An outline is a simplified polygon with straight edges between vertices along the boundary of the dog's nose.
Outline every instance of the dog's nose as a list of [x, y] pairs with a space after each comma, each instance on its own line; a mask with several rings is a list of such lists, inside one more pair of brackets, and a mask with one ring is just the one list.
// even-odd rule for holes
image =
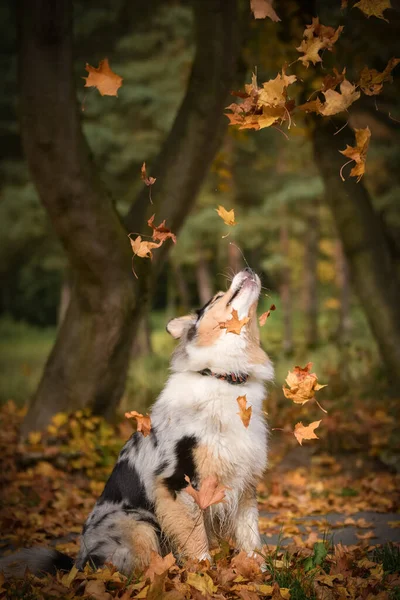
[[246, 267], [244, 270], [246, 273], [253, 274], [253, 270], [249, 267]]

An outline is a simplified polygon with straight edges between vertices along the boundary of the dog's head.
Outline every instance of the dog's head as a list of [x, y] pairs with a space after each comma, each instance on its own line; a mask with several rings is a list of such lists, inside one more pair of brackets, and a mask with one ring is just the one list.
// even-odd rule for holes
[[[265, 380], [272, 379], [273, 373], [272, 366], [267, 356], [260, 346], [258, 323], [256, 311], [261, 288], [260, 278], [250, 268], [246, 268], [235, 276], [229, 289], [225, 292], [219, 292], [212, 297], [208, 303], [195, 313], [173, 319], [167, 324], [167, 331], [176, 339], [181, 339], [180, 344], [175, 353], [172, 363], [173, 371], [199, 371], [207, 368], [218, 373], [246, 373]], [[233, 317], [233, 309], [237, 312], [238, 321], [248, 320], [241, 328], [239, 333], [229, 332], [222, 324], [227, 324]]]

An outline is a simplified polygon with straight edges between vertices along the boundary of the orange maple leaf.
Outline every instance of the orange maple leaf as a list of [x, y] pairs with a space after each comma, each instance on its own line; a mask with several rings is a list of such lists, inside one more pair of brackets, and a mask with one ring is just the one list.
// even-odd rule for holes
[[[140, 235], [133, 240], [130, 237], [131, 246], [134, 254], [140, 257], [149, 257], [151, 260], [153, 256], [152, 253], [152, 249], [157, 248], [161, 246], [163, 242], [160, 239], [159, 243], [156, 243], [148, 241], [143, 241]], [[128, 234], [131, 235], [133, 234]]]
[[363, 92], [367, 95], [371, 96], [380, 94], [383, 88], [383, 82], [392, 82], [393, 78], [391, 72], [400, 62], [400, 58], [391, 58], [388, 63], [383, 72], [379, 72], [375, 69], [370, 69], [366, 66], [361, 72], [358, 84]]
[[349, 176], [357, 177], [357, 184], [365, 173], [366, 160], [371, 134], [369, 127], [362, 129], [355, 129], [356, 146], [354, 147], [347, 145], [345, 150], [339, 152], [351, 159], [343, 165], [340, 171], [340, 176], [344, 182], [344, 178], [342, 174], [343, 168], [350, 162], [354, 161], [356, 164], [352, 169]]
[[303, 35], [303, 39], [299, 47], [295, 48], [304, 55], [298, 58], [307, 68], [311, 61], [314, 65], [322, 60], [318, 52], [324, 49], [332, 50], [333, 46], [345, 27], [340, 26], [335, 30], [333, 27], [321, 25], [317, 16], [312, 21], [311, 25], [307, 25]]
[[248, 428], [250, 421], [252, 413], [252, 407], [251, 405], [247, 407], [246, 405], [247, 403], [247, 399], [245, 394], [244, 396], [240, 396], [237, 398], [237, 402], [239, 406], [239, 413], [237, 413], [240, 417], [245, 427]]
[[268, 317], [270, 316], [271, 312], [276, 310], [276, 307], [273, 303], [270, 307], [270, 309], [262, 314], [259, 318], [259, 322], [260, 326], [264, 326]]
[[319, 439], [315, 433], [315, 429], [321, 424], [321, 420], [310, 423], [307, 427], [300, 422], [295, 425], [294, 434], [300, 445], [302, 445], [303, 440]]
[[263, 19], [267, 17], [271, 19], [272, 21], [277, 22], [281, 21], [281, 20], [276, 13], [272, 6], [273, 0], [250, 0], [251, 10], [253, 13], [255, 19]]
[[203, 480], [199, 490], [195, 490], [192, 486], [190, 479], [186, 474], [185, 476], [185, 481], [187, 481], [189, 485], [183, 490], [191, 496], [202, 511], [210, 506], [224, 501], [225, 494], [228, 488], [219, 484], [217, 477], [213, 475], [208, 476]]
[[216, 208], [215, 210], [218, 214], [223, 220], [225, 224], [230, 226], [234, 226], [238, 223], [235, 222], [235, 218], [234, 209], [232, 209], [228, 211], [221, 205], [219, 205], [217, 210]]
[[147, 174], [146, 169], [146, 164], [144, 161], [141, 168], [141, 178], [147, 186], [151, 186], [156, 182], [156, 178], [149, 176], [148, 178]]
[[229, 321], [219, 323], [220, 329], [225, 329], [228, 333], [230, 332], [235, 334], [240, 335], [242, 328], [250, 321], [249, 317], [244, 317], [243, 319], [239, 320], [237, 311], [234, 308], [232, 311], [232, 317]]
[[286, 383], [289, 387], [282, 386], [285, 397], [298, 404], [304, 404], [314, 397], [316, 392], [327, 385], [320, 385], [316, 374], [310, 372], [312, 365], [311, 361], [303, 368], [296, 366], [293, 371], [289, 371], [286, 379]]
[[157, 575], [162, 575], [166, 571], [170, 569], [176, 562], [175, 558], [172, 553], [162, 557], [156, 552], [152, 550], [151, 553], [151, 559], [148, 567], [143, 576], [145, 580], [148, 577], [152, 583]]
[[158, 240], [162, 242], [162, 243], [169, 238], [172, 239], [173, 243], [176, 243], [176, 237], [165, 225], [166, 219], [158, 226], [153, 225], [155, 214], [154, 213], [148, 221], [148, 226], [152, 228], [153, 232], [152, 236], [153, 240]]
[[85, 87], [96, 87], [102, 96], [106, 95], [117, 96], [117, 91], [122, 85], [123, 78], [118, 75], [111, 70], [108, 59], [106, 58], [99, 62], [99, 67], [95, 68], [87, 63], [85, 68], [90, 76], [82, 78], [86, 80]]
[[145, 438], [150, 434], [151, 428], [151, 419], [149, 415], [145, 415], [145, 416], [141, 414], [136, 411], [125, 412], [125, 416], [128, 420], [133, 418], [136, 419], [137, 425], [137, 431], [142, 433]]

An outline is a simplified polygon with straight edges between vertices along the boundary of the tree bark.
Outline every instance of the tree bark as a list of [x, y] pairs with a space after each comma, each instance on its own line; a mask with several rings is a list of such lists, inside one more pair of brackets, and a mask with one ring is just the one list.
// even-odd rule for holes
[[111, 201], [103, 189], [95, 170], [78, 120], [73, 75], [71, 34], [72, 6], [70, 0], [19, 0], [19, 34], [20, 116], [22, 139], [32, 176], [55, 230], [66, 250], [74, 276], [74, 286], [70, 303], [22, 428], [23, 435], [31, 430], [43, 428], [54, 413], [79, 408], [90, 402], [103, 406], [105, 413], [109, 404], [114, 405], [123, 393], [132, 335], [131, 317], [134, 300], [133, 279], [131, 275], [129, 242]]
[[280, 250], [284, 263], [282, 267], [281, 272], [279, 288], [279, 292], [282, 306], [283, 324], [283, 334], [282, 347], [285, 355], [290, 355], [293, 351], [293, 336], [292, 313], [291, 290], [291, 275], [289, 261], [289, 234], [287, 218], [287, 212], [285, 206], [282, 217], [282, 223], [280, 229]]
[[204, 256], [203, 248], [199, 247], [197, 254], [196, 276], [198, 293], [201, 307], [209, 301], [213, 294], [213, 289], [212, 285], [210, 272], [208, 264]]
[[169, 262], [172, 273], [176, 291], [179, 302], [179, 308], [182, 313], [186, 313], [189, 311], [191, 302], [190, 301], [190, 294], [188, 286], [184, 274], [182, 270], [182, 265], [178, 261], [174, 260], [170, 260]]
[[316, 346], [318, 342], [318, 279], [317, 275], [318, 253], [319, 229], [318, 202], [311, 203], [310, 212], [307, 218], [307, 225], [305, 245], [304, 268], [304, 310], [306, 323], [305, 332], [305, 343], [307, 348], [312, 348]]
[[[96, 413], [112, 416], [123, 392], [133, 335], [148, 304], [156, 274], [170, 247], [168, 242], [158, 250], [153, 264], [143, 259], [136, 259], [135, 268], [139, 278], [136, 282], [131, 271], [131, 250], [126, 233], [97, 175], [81, 130], [77, 112], [72, 67], [72, 0], [19, 0], [19, 63], [21, 96], [20, 105], [22, 137], [31, 172], [43, 203], [68, 255], [74, 279], [71, 301], [24, 423], [22, 434], [44, 427], [54, 413], [91, 405]], [[157, 193], [154, 207], [149, 205], [146, 186], [127, 216], [126, 224], [130, 231], [146, 230], [146, 220], [154, 210], [160, 220], [167, 217], [169, 226], [176, 234], [193, 204], [198, 191], [228, 123], [223, 113], [229, 91], [233, 87], [237, 60], [239, 54], [237, 0], [195, 0], [196, 34], [197, 51], [187, 92], [170, 133], [152, 170], [157, 176]]]
[[335, 258], [337, 277], [337, 282], [339, 301], [339, 321], [337, 331], [337, 338], [340, 345], [345, 344], [349, 339], [351, 328], [350, 301], [350, 280], [348, 264], [343, 252], [341, 241], [337, 239], [335, 246]]
[[362, 182], [356, 183], [355, 179], [349, 178], [343, 183], [340, 178], [339, 172], [344, 160], [338, 150], [346, 148], [346, 143], [353, 145], [354, 141], [352, 132], [348, 132], [346, 128], [334, 137], [331, 125], [318, 122], [313, 134], [314, 142], [315, 158], [324, 180], [326, 199], [331, 209], [349, 266], [355, 288], [363, 307], [373, 334], [377, 342], [389, 379], [395, 384], [400, 384], [400, 285], [380, 219], [373, 207], [371, 199]]

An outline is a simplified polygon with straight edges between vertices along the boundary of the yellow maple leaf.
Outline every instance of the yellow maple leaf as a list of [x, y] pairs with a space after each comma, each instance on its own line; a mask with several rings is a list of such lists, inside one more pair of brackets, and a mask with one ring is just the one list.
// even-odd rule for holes
[[318, 383], [318, 379], [316, 374], [310, 372], [313, 363], [309, 363], [303, 368], [297, 366], [291, 371], [289, 371], [285, 381], [289, 387], [282, 386], [285, 397], [298, 404], [304, 404], [315, 397], [315, 392], [327, 386]]
[[321, 424], [321, 420], [310, 423], [309, 425], [305, 426], [300, 422], [295, 425], [294, 434], [300, 445], [302, 445], [303, 440], [319, 439], [315, 433], [315, 429]]
[[106, 58], [99, 62], [98, 68], [93, 67], [87, 63], [85, 68], [89, 74], [88, 77], [83, 78], [86, 82], [84, 87], [96, 87], [102, 96], [106, 95], [117, 96], [117, 91], [122, 85], [123, 78], [118, 75], [111, 70], [108, 59]]
[[[347, 145], [345, 150], [339, 151], [346, 157], [350, 158], [350, 162], [355, 161], [356, 165], [352, 169], [349, 176], [357, 177], [357, 182], [359, 182], [365, 172], [366, 158], [370, 140], [371, 134], [369, 127], [362, 129], [355, 129], [356, 146], [352, 147]], [[341, 168], [340, 174], [343, 181], [344, 179], [342, 172], [343, 168], [347, 163]]]
[[400, 58], [391, 58], [383, 72], [379, 72], [375, 69], [370, 69], [366, 67], [361, 71], [360, 78], [358, 85], [365, 94], [370, 96], [379, 94], [382, 91], [384, 82], [392, 82], [393, 80], [391, 72], [400, 62]]
[[152, 259], [153, 255], [152, 254], [152, 249], [160, 247], [164, 241], [160, 240], [158, 243], [147, 241], [142, 241], [141, 235], [139, 236], [133, 240], [130, 237], [131, 246], [134, 254], [140, 257], [148, 257]]
[[249, 317], [244, 317], [243, 319], [239, 320], [237, 311], [234, 309], [232, 309], [232, 318], [227, 321], [219, 323], [220, 329], [224, 329], [228, 332], [240, 335], [242, 328], [250, 321]]
[[388, 22], [388, 19], [384, 18], [383, 12], [388, 9], [391, 8], [391, 4], [390, 0], [360, 0], [355, 4], [354, 4], [353, 8], [359, 8], [368, 18], [372, 16], [382, 19]]
[[233, 226], [237, 225], [236, 224], [235, 219], [234, 209], [232, 209], [228, 211], [221, 205], [220, 204], [216, 210], [215, 208], [215, 210], [222, 219], [226, 225]]
[[322, 25], [319, 21], [319, 17], [314, 17], [310, 25], [307, 25], [303, 35], [303, 39], [299, 47], [296, 48], [299, 52], [304, 54], [297, 59], [300, 61], [308, 68], [310, 62], [315, 64], [322, 61], [319, 52], [324, 49], [332, 50], [333, 46], [342, 32], [344, 27], [340, 25], [336, 30], [332, 27]]
[[252, 407], [251, 405], [247, 407], [247, 399], [245, 394], [244, 396], [240, 396], [237, 398], [237, 402], [239, 406], [239, 413], [237, 413], [240, 417], [245, 427], [248, 428], [250, 421], [252, 413]]

